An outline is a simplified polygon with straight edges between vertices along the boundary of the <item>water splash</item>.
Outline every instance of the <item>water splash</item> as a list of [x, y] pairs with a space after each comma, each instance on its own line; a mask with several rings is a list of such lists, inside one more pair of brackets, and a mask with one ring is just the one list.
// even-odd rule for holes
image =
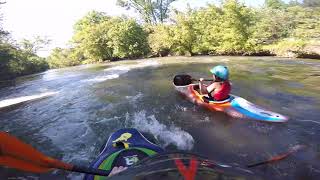
[[112, 71], [111, 72], [117, 71], [117, 73], [123, 74], [129, 72], [131, 70], [140, 68], [149, 67], [156, 67], [160, 65], [161, 64], [157, 61], [142, 61], [137, 64], [125, 65], [113, 66], [115, 67], [108, 68], [103, 71], [108, 72]]
[[320, 125], [320, 122], [313, 120], [296, 120], [299, 122], [310, 122]]
[[157, 120], [154, 115], [148, 116], [146, 116], [146, 111], [142, 111], [135, 113], [132, 118], [130, 118], [128, 113], [126, 116], [126, 120], [127, 124], [132, 123], [132, 126], [137, 129], [141, 131], [150, 133], [154, 135], [159, 141], [164, 142], [165, 147], [171, 144], [174, 144], [178, 149], [183, 150], [190, 150], [192, 149], [194, 144], [194, 140], [193, 138], [188, 132], [184, 131], [180, 128], [173, 125], [172, 124], [169, 128], [167, 125], [162, 124], [158, 121]]
[[140, 91], [137, 95], [133, 96], [125, 96], [126, 99], [128, 99], [128, 101], [134, 103], [135, 104], [137, 100], [141, 99], [143, 96], [143, 95]]
[[101, 82], [112, 79], [115, 79], [119, 77], [119, 74], [110, 74], [112, 75], [98, 76], [97, 76], [91, 79], [82, 80], [82, 82]]
[[109, 71], [120, 71], [124, 73], [128, 72], [130, 70], [130, 66], [120, 65], [121, 66], [116, 66], [109, 68], [105, 69], [104, 71], [108, 72]]
[[104, 70], [104, 73], [108, 73], [105, 75], [100, 75], [93, 78], [82, 80], [82, 82], [102, 82], [107, 80], [119, 78], [119, 76], [128, 72], [133, 69], [142, 68], [150, 66], [157, 66], [160, 64], [156, 61], [144, 61], [137, 64], [131, 65], [121, 65], [108, 68]]

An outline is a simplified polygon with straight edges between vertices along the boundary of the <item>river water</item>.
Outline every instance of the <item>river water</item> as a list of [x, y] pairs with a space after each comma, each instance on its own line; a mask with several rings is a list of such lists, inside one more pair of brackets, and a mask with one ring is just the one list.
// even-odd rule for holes
[[[0, 131], [6, 131], [31, 145], [47, 155], [75, 164], [88, 165], [94, 160], [108, 136], [117, 129], [125, 127], [133, 127], [152, 134], [156, 137], [162, 147], [172, 150], [188, 150], [228, 164], [242, 166], [269, 158], [299, 144], [308, 146], [303, 150], [298, 152], [286, 159], [273, 164], [252, 168], [253, 171], [268, 179], [320, 179], [320, 71], [320, 61], [314, 60], [289, 59], [266, 57], [227, 57], [172, 57], [141, 60], [124, 61], [95, 65], [86, 65], [62, 69], [50, 70], [43, 73], [27, 76], [17, 79], [14, 86], [0, 88]], [[277, 124], [266, 123], [245, 119], [234, 119], [221, 112], [211, 112], [195, 105], [184, 99], [176, 93], [172, 84], [173, 77], [177, 74], [189, 74], [196, 78], [210, 76], [208, 69], [217, 64], [227, 65], [232, 73], [230, 77], [233, 87], [232, 93], [268, 109], [290, 117], [289, 122]], [[55, 171], [45, 174], [33, 174], [0, 167], [0, 179], [81, 179], [83, 175], [76, 173], [69, 173], [61, 171]]]

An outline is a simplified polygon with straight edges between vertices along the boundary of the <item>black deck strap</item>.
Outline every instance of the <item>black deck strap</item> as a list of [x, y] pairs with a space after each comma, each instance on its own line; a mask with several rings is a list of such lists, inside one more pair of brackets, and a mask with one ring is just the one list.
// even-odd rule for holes
[[209, 101], [215, 101], [211, 98], [206, 96], [203, 96], [202, 98], [204, 102], [209, 103], [211, 102]]
[[121, 141], [117, 141], [119, 142], [113, 143], [113, 147], [119, 147], [124, 149], [128, 149], [129, 147], [129, 143], [128, 143]]

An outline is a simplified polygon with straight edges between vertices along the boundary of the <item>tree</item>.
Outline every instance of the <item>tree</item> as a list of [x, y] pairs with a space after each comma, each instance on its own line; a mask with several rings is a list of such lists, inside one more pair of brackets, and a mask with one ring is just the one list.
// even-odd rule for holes
[[279, 0], [265, 0], [265, 3], [266, 7], [274, 9], [278, 9], [284, 7], [284, 5], [285, 5], [283, 1]]
[[318, 0], [303, 0], [303, 4], [302, 2], [303, 6], [310, 7], [320, 7], [320, 1]]
[[112, 59], [112, 51], [111, 47], [109, 47], [107, 43], [109, 39], [107, 35], [108, 31], [111, 27], [112, 22], [117, 21], [116, 18], [112, 19], [108, 16], [101, 12], [91, 11], [77, 22], [74, 26], [74, 34], [72, 38], [72, 43], [77, 52], [81, 52], [86, 59], [90, 59], [94, 61], [100, 61], [108, 59]]
[[168, 17], [169, 9], [170, 4], [177, 0], [117, 0], [117, 4], [122, 7], [126, 7], [128, 9], [132, 8], [136, 10], [140, 15], [145, 22], [151, 24], [163, 23], [166, 18]]
[[302, 4], [297, 0], [290, 0], [288, 4], [289, 7], [295, 6], [299, 6]]
[[195, 46], [195, 50], [197, 53], [204, 54], [212, 54], [216, 53], [217, 49], [221, 45], [222, 41], [221, 32], [221, 27], [220, 27], [223, 21], [222, 17], [223, 13], [221, 8], [219, 8], [214, 5], [210, 5], [207, 7], [199, 10], [194, 13], [193, 14], [193, 21], [197, 23], [193, 24], [197, 35], [197, 41]]
[[293, 27], [295, 23], [291, 20], [293, 17], [285, 11], [284, 11], [280, 9], [274, 9], [266, 8], [268, 9], [263, 9], [258, 12], [256, 12], [256, 20], [255, 24], [252, 29], [253, 31], [252, 37], [257, 44], [271, 44], [276, 42], [280, 40], [281, 39], [289, 37], [292, 32]]
[[161, 56], [165, 56], [172, 52], [173, 48], [174, 41], [173, 40], [174, 34], [173, 30], [173, 26], [161, 24], [157, 25], [152, 27], [152, 32], [149, 34], [148, 39], [150, 47], [152, 51], [155, 55]]
[[82, 52], [83, 56], [91, 62], [103, 61], [108, 60], [113, 60], [121, 58], [134, 58], [141, 57], [147, 54], [149, 50], [149, 47], [147, 43], [147, 34], [137, 22], [133, 20], [125, 18], [114, 17], [110, 17], [106, 16], [102, 13], [96, 12], [91, 12], [77, 22], [75, 27], [76, 31], [73, 37], [74, 48], [77, 49], [77, 52]]
[[174, 40], [173, 38], [174, 44], [174, 49], [177, 54], [182, 55], [191, 55], [191, 56], [195, 54], [194, 50], [197, 43], [197, 33], [194, 27], [195, 23], [190, 15], [194, 12], [190, 11], [187, 13], [178, 13], [176, 19], [177, 23], [173, 30], [174, 30]]
[[71, 66], [79, 65], [81, 62], [81, 54], [78, 54], [77, 50], [72, 48], [70, 49], [54, 48], [56, 49], [53, 49], [50, 55], [47, 59], [50, 68], [60, 68], [64, 67]]
[[108, 31], [108, 37], [110, 38], [110, 42], [108, 42], [108, 44], [113, 50], [113, 57], [116, 58], [136, 58], [145, 56], [149, 51], [149, 47], [147, 39], [147, 35], [146, 33], [142, 28], [136, 21], [130, 19], [128, 20], [122, 20], [116, 23], [112, 24], [112, 26]]
[[44, 48], [44, 47], [48, 46], [51, 40], [47, 39], [48, 38], [43, 38], [39, 36], [36, 36], [33, 40], [23, 39], [22, 40], [20, 43], [21, 48], [26, 52], [30, 54], [36, 54], [39, 50]]
[[222, 13], [223, 13], [222, 17], [222, 21], [220, 27], [220, 35], [222, 39], [221, 44], [217, 50], [224, 53], [233, 54], [239, 54], [243, 53], [251, 48], [248, 42], [249, 37], [251, 36], [250, 27], [252, 27], [253, 21], [252, 19], [253, 15], [250, 9], [239, 3], [235, 0], [227, 0], [223, 5]]
[[320, 7], [316, 7], [310, 8], [312, 7], [305, 7], [298, 6], [294, 7], [291, 7], [287, 9], [287, 14], [291, 17], [291, 21], [293, 25], [292, 28], [291, 37], [298, 39], [305, 40], [316, 39], [320, 39]]
[[88, 13], [82, 18], [76, 22], [73, 28], [74, 28], [75, 33], [76, 33], [83, 30], [83, 29], [88, 27], [89, 26], [95, 25], [105, 21], [108, 19], [110, 19], [110, 17], [106, 16], [106, 14], [102, 12], [95, 11], [91, 11]]

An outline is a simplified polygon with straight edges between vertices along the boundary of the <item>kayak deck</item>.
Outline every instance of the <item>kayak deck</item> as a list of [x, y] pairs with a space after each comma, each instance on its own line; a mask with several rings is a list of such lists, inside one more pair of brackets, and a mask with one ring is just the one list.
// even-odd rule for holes
[[[164, 151], [161, 147], [151, 142], [141, 134], [138, 130], [131, 128], [127, 128], [125, 129], [121, 129], [111, 134], [106, 143], [102, 151], [99, 155], [97, 159], [95, 160], [91, 166], [93, 168], [102, 169], [107, 171], [111, 171], [113, 167], [117, 167], [121, 166], [125, 167], [129, 167], [133, 165], [144, 158], [149, 157]], [[84, 179], [87, 180], [94, 180], [105, 179], [105, 177], [99, 176], [90, 175], [86, 175]]]

